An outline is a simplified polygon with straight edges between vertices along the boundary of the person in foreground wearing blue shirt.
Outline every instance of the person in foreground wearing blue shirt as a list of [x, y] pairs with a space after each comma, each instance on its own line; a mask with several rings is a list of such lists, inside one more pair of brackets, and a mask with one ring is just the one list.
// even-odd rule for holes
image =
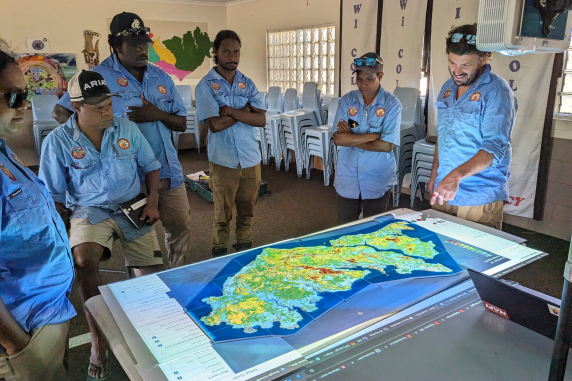
[[[142, 19], [134, 13], [123, 12], [112, 19], [110, 26], [109, 44], [112, 54], [99, 65], [91, 69], [102, 74], [112, 92], [121, 94], [121, 98], [116, 99], [113, 103], [114, 116], [121, 118], [125, 117], [136, 123], [153, 150], [155, 156], [161, 165], [160, 173], [161, 185], [159, 196], [159, 210], [164, 230], [169, 269], [185, 265], [190, 243], [190, 212], [186, 190], [184, 183], [182, 168], [172, 141], [172, 131], [184, 132], [186, 128], [186, 109], [171, 77], [158, 67], [148, 63], [149, 45], [152, 41], [149, 36], [150, 29], [145, 27]], [[68, 120], [73, 111], [69, 95], [65, 93], [54, 109], [52, 116], [62, 124]], [[139, 177], [143, 182], [144, 176], [141, 172]], [[146, 186], [142, 183], [144, 191]]]
[[504, 205], [509, 195], [508, 183], [510, 176], [509, 170], [512, 154], [511, 137], [516, 118], [517, 108], [517, 101], [507, 81], [492, 72], [489, 63], [491, 53], [479, 51], [476, 46], [477, 24], [454, 27], [449, 33], [446, 44], [451, 78], [443, 86], [435, 104], [438, 110], [437, 129], [439, 135], [428, 189], [432, 194], [431, 203], [434, 209], [501, 230]]
[[[0, 287], [0, 380], [10, 381], [29, 380], [58, 381], [66, 379], [66, 360], [68, 349], [68, 321], [77, 314], [69, 300], [69, 296], [74, 278], [73, 260], [65, 227], [45, 186], [23, 163], [7, 145], [5, 140], [0, 137]], [[15, 60], [4, 52], [0, 50], [0, 136], [16, 131], [22, 126], [24, 111], [28, 108], [26, 83], [21, 70]]]
[[240, 58], [241, 40], [234, 31], [224, 30], [218, 33], [213, 44], [213, 51], [215, 66], [199, 83], [196, 89], [196, 102], [199, 119], [208, 123], [209, 130], [208, 139], [208, 153], [210, 165], [209, 183], [213, 193], [215, 212], [213, 227], [213, 256], [226, 255], [233, 209], [236, 204], [237, 216], [235, 236], [237, 242], [233, 246], [237, 252], [252, 247], [252, 238], [251, 229], [254, 207], [257, 201], [261, 178], [261, 158], [255, 128], [266, 126], [265, 106], [253, 81], [237, 70]]
[[369, 52], [354, 60], [354, 73], [357, 73], [356, 82], [358, 89], [346, 94], [340, 99], [334, 122], [334, 142], [339, 148], [337, 166], [334, 185], [337, 192], [338, 215], [341, 222], [345, 223], [357, 220], [363, 210], [363, 217], [369, 217], [383, 212], [387, 207], [391, 187], [397, 183], [395, 158], [392, 149], [400, 144], [401, 104], [395, 96], [385, 90], [380, 84], [383, 74], [383, 63], [378, 54]]
[[[40, 177], [46, 185], [58, 208], [66, 207], [72, 210], [69, 237], [76, 266], [79, 291], [83, 303], [99, 293], [98, 286], [102, 285], [99, 275], [99, 263], [108, 259], [111, 254], [113, 240], [120, 239], [124, 251], [126, 266], [135, 267], [135, 275], [146, 275], [162, 270], [162, 257], [153, 225], [159, 218], [158, 202], [160, 181], [159, 174], [160, 164], [155, 158], [148, 142], [134, 123], [126, 119], [113, 117], [112, 97], [119, 94], [111, 93], [102, 75], [93, 71], [81, 71], [69, 81], [69, 93], [75, 113], [66, 123], [52, 131], [43, 142], [40, 164]], [[86, 316], [90, 327], [92, 348], [87, 379], [104, 380], [108, 375], [105, 339], [86, 309]], [[119, 208], [120, 204], [133, 200], [141, 191], [138, 172], [144, 175], [148, 191], [147, 202], [140, 220], [148, 219], [146, 224], [138, 228], [125, 215]]]

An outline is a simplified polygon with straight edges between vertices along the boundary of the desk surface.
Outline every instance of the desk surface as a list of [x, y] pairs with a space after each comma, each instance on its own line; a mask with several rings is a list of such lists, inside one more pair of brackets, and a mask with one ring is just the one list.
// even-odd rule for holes
[[[131, 380], [143, 380], [136, 368], [136, 361], [109, 309], [102, 296], [98, 296], [87, 301], [86, 306], [94, 318], [100, 328], [106, 337], [110, 342], [110, 346], [116, 357]], [[391, 212], [399, 216], [413, 211], [406, 209], [401, 209]], [[495, 234], [521, 243], [524, 240], [508, 236], [504, 233], [500, 232], [502, 234]], [[430, 213], [432, 217], [441, 217], [442, 215], [432, 211]], [[465, 224], [472, 227], [481, 227], [478, 225], [469, 223]], [[453, 217], [445, 219], [450, 219], [453, 221], [458, 222], [461, 221]], [[485, 231], [490, 229], [481, 229]]]

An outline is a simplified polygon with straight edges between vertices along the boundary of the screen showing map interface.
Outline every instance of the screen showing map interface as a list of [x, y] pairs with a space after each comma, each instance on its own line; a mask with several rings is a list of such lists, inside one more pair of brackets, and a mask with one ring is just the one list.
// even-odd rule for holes
[[128, 323], [119, 329], [136, 331], [136, 335], [124, 334], [144, 379], [177, 381], [194, 380], [269, 380], [278, 378], [308, 364], [313, 353], [340, 341], [362, 328], [405, 309], [460, 283], [468, 278], [465, 269], [470, 267], [490, 275], [500, 274], [545, 255], [508, 240], [490, 235], [478, 230], [437, 218], [422, 219], [419, 212], [398, 218], [390, 215], [322, 233], [250, 250], [246, 252], [109, 285], [118, 308], [113, 316], [125, 316]]

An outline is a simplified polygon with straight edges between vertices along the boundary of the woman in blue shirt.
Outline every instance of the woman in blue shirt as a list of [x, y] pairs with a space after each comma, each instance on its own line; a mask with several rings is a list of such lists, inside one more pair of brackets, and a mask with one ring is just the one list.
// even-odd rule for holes
[[0, 269], [0, 380], [33, 380], [52, 381], [66, 379], [64, 361], [68, 346], [68, 322], [76, 313], [68, 298], [74, 278], [73, 260], [64, 224], [57, 212], [51, 197], [44, 185], [7, 146], [5, 141], [1, 136], [9, 132], [17, 131], [23, 123], [25, 110], [28, 109], [26, 82], [16, 61], [4, 52], [0, 51]]
[[337, 201], [340, 222], [345, 223], [357, 220], [362, 211], [365, 218], [384, 212], [389, 200], [389, 191], [396, 182], [396, 163], [392, 149], [400, 142], [401, 104], [397, 98], [381, 87], [380, 82], [383, 76], [383, 64], [381, 58], [375, 53], [367, 53], [354, 61], [354, 65], [358, 89], [347, 93], [340, 99], [334, 122], [334, 142], [339, 147], [337, 166], [334, 185], [338, 194]]

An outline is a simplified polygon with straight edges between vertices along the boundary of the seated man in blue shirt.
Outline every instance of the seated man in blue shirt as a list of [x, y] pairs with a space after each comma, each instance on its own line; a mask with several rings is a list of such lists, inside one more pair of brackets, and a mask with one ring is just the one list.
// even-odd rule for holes
[[[77, 314], [68, 298], [74, 278], [73, 260], [65, 227], [45, 186], [8, 147], [5, 140], [0, 137], [0, 361], [0, 380], [10, 381], [29, 380], [58, 381], [66, 379], [65, 360], [68, 348], [68, 321]], [[0, 136], [17, 130], [23, 125], [24, 111], [28, 108], [26, 82], [16, 61], [4, 52], [0, 51]]]
[[462, 218], [500, 229], [502, 224], [504, 204], [509, 195], [508, 185], [512, 152], [511, 137], [516, 118], [517, 101], [509, 85], [504, 79], [493, 73], [488, 62], [492, 53], [479, 51], [476, 46], [477, 24], [460, 26], [450, 31], [446, 43], [451, 78], [443, 86], [435, 104], [438, 110], [437, 128], [439, 136], [435, 152], [431, 178], [428, 189], [433, 195], [431, 201], [434, 209]]
[[396, 165], [393, 148], [400, 143], [401, 103], [397, 98], [379, 85], [383, 75], [383, 64], [381, 58], [375, 53], [368, 53], [354, 60], [357, 89], [346, 94], [340, 99], [334, 122], [334, 142], [339, 148], [334, 184], [337, 194], [338, 215], [341, 222], [345, 223], [357, 220], [363, 210], [363, 217], [370, 217], [383, 212], [387, 206], [391, 187], [397, 183], [396, 174]]
[[213, 45], [214, 60], [217, 65], [200, 81], [196, 89], [196, 102], [199, 119], [207, 122], [209, 127], [208, 144], [208, 153], [210, 165], [210, 188], [212, 189], [215, 209], [212, 252], [214, 256], [226, 254], [233, 208], [236, 204], [237, 213], [236, 230], [235, 234], [237, 242], [233, 247], [238, 251], [250, 248], [252, 244], [251, 228], [254, 208], [257, 201], [261, 178], [260, 162], [261, 158], [255, 128], [266, 126], [265, 106], [261, 101], [258, 90], [252, 81], [237, 70], [240, 57], [241, 42], [237, 34], [229, 29], [218, 32]]
[[[68, 89], [75, 113], [67, 122], [50, 133], [44, 140], [40, 163], [40, 177], [46, 185], [57, 206], [65, 205], [73, 211], [69, 236], [76, 267], [80, 294], [83, 302], [99, 294], [98, 288], [101, 284], [98, 270], [100, 261], [110, 258], [114, 238], [120, 240], [124, 251], [126, 266], [138, 268], [137, 275], [144, 275], [162, 270], [162, 258], [153, 224], [159, 219], [158, 202], [160, 164], [155, 158], [148, 142], [133, 122], [113, 116], [112, 97], [117, 95], [110, 92], [102, 75], [92, 71], [81, 71], [70, 80]], [[88, 376], [97, 379], [105, 378], [108, 371], [106, 361], [106, 344], [90, 315], [86, 313], [91, 332], [92, 350]], [[138, 171], [144, 175], [148, 190], [147, 202], [141, 219], [148, 219], [147, 224], [137, 228], [119, 209], [120, 204], [134, 199], [141, 191]]]
[[[149, 36], [150, 29], [145, 27], [142, 19], [134, 13], [123, 12], [114, 16], [110, 24], [110, 33], [108, 40], [112, 54], [92, 70], [102, 74], [112, 92], [122, 94], [113, 103], [113, 112], [115, 116], [121, 118], [125, 117], [137, 124], [141, 132], [147, 140], [161, 166], [160, 171], [161, 185], [159, 193], [159, 210], [164, 230], [169, 269], [185, 264], [190, 242], [190, 213], [186, 190], [183, 180], [182, 168], [172, 141], [172, 131], [182, 132], [186, 131], [186, 109], [172, 79], [160, 68], [148, 63], [149, 45], [152, 41]], [[67, 92], [60, 100], [53, 111], [54, 118], [63, 124], [68, 120], [74, 110]], [[145, 175], [141, 173], [139, 178], [143, 181]]]

